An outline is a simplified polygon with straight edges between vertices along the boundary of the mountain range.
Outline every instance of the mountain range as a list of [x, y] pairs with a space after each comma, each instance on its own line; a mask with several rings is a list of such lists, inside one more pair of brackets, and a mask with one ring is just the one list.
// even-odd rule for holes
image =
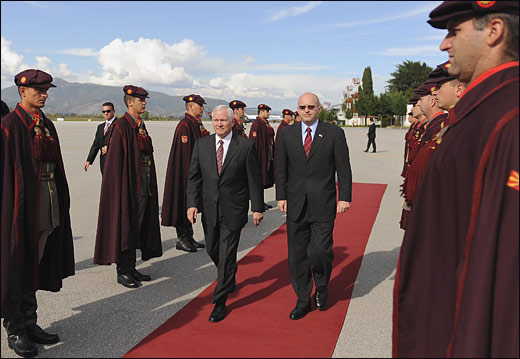
[[[101, 107], [104, 102], [111, 102], [115, 105], [116, 114], [120, 115], [127, 111], [123, 101], [123, 95], [122, 87], [118, 86], [107, 86], [94, 84], [76, 83], [68, 82], [62, 79], [56, 78], [52, 82], [58, 87], [49, 89], [49, 97], [42, 111], [47, 114], [55, 114], [64, 116], [83, 115], [101, 115]], [[147, 102], [146, 110], [153, 116], [157, 116], [183, 118], [185, 111], [185, 103], [182, 96], [172, 96], [162, 93], [153, 91], [149, 91], [149, 98]], [[16, 85], [1, 90], [1, 98], [5, 102], [12, 108], [20, 101]], [[216, 106], [222, 104], [227, 105], [228, 101], [220, 99], [216, 99], [204, 97], [207, 103], [205, 106], [205, 114]]]

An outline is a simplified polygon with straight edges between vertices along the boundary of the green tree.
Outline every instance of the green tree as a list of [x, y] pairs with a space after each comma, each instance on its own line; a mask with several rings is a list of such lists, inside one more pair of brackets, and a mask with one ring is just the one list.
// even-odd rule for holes
[[432, 68], [423, 62], [422, 64], [418, 61], [405, 60], [402, 64], [397, 64], [397, 69], [391, 74], [392, 78], [388, 82], [387, 91], [399, 91], [405, 94], [407, 90], [416, 88], [424, 83], [428, 77], [428, 73], [432, 71]]
[[149, 120], [150, 116], [149, 112], [146, 110], [141, 114], [140, 118], [141, 116], [141, 119], [145, 120]]
[[[345, 100], [342, 105], [342, 110], [346, 119], [352, 119], [354, 111], [353, 110], [353, 98], [349, 98], [349, 99], [345, 99]], [[350, 101], [350, 103], [347, 101], [348, 100]]]
[[398, 115], [401, 120], [399, 124], [400, 125], [402, 125], [402, 121], [403, 117], [406, 113], [408, 98], [403, 92], [394, 90], [389, 92], [389, 96], [391, 109], [393, 115]]
[[375, 99], [374, 95], [373, 86], [372, 75], [370, 65], [364, 69], [362, 80], [362, 85], [358, 88], [359, 98], [357, 102], [357, 107], [358, 113], [366, 118], [370, 115], [374, 115], [375, 105]]

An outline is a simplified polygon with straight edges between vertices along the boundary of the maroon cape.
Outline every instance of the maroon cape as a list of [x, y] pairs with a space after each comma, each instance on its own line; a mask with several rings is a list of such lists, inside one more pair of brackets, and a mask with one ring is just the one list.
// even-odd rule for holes
[[166, 175], [161, 216], [161, 225], [168, 226], [188, 225], [190, 223], [187, 218], [186, 191], [187, 181], [192, 153], [195, 141], [204, 135], [208, 135], [210, 133], [202, 127], [198, 119], [186, 113], [185, 116], [176, 127], [169, 157]]
[[94, 259], [94, 264], [107, 264], [116, 263], [119, 251], [140, 248], [142, 261], [162, 256], [162, 247], [159, 222], [157, 183], [155, 164], [153, 154], [150, 155], [151, 159], [150, 189], [151, 193], [141, 228], [139, 228], [139, 206], [140, 182], [142, 166], [141, 161], [141, 152], [138, 146], [138, 127], [136, 121], [126, 112], [124, 116], [114, 121], [102, 179], [100, 202]]
[[232, 129], [233, 133], [234, 133], [243, 137], [247, 138], [247, 137], [243, 123], [235, 118], [234, 117], [234, 121]]
[[259, 117], [258, 116], [254, 123], [251, 125], [249, 137], [255, 144], [258, 155], [260, 165], [262, 174], [262, 180], [264, 188], [271, 188], [274, 184], [274, 130], [267, 121]]
[[517, 61], [504, 64], [483, 74], [473, 81], [449, 115], [449, 127], [427, 165], [408, 223], [400, 253], [394, 290], [393, 357], [519, 357], [519, 190], [518, 183], [519, 161], [519, 70]]
[[[1, 119], [1, 148], [2, 192], [1, 225], [1, 317], [13, 310], [13, 305], [20, 297], [23, 292], [29, 292], [37, 290], [60, 291], [63, 279], [74, 274], [74, 260], [73, 239], [70, 221], [70, 196], [60, 149], [59, 159], [55, 172], [55, 180], [58, 190], [59, 213], [60, 225], [49, 235], [46, 245], [45, 253], [40, 264], [38, 266], [38, 227], [41, 162], [34, 158], [33, 151], [34, 125], [30, 116], [17, 104], [16, 109], [23, 116], [22, 120], [14, 110]], [[59, 145], [59, 140], [54, 124], [40, 112], [45, 125]]]

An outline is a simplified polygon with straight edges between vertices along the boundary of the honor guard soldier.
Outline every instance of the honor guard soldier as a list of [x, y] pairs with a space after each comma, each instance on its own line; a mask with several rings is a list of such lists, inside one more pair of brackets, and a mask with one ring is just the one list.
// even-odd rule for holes
[[275, 140], [275, 147], [278, 140], [279, 132], [284, 128], [290, 125], [293, 120], [293, 118], [294, 112], [289, 109], [284, 109], [282, 112], [283, 118], [279, 125], [277, 129]]
[[301, 119], [297, 111], [295, 112], [294, 113], [294, 120], [295, 124], [296, 122], [300, 122], [301, 120]]
[[36, 290], [43, 290], [56, 292], [61, 289], [64, 278], [74, 275], [74, 261], [73, 238], [69, 213], [70, 198], [58, 136], [55, 126], [41, 110], [45, 105], [50, 87], [55, 87], [52, 76], [40, 70], [28, 69], [16, 75], [14, 80], [21, 100], [13, 111], [2, 117], [1, 128], [1, 169], [2, 173], [1, 240], [1, 315], [4, 319], [3, 325], [7, 332], [8, 347], [23, 357], [34, 357], [39, 353], [34, 343], [45, 344], [59, 343], [59, 335], [46, 332], [37, 323], [37, 305]]
[[247, 105], [243, 102], [238, 100], [234, 100], [229, 103], [229, 107], [233, 110], [234, 116], [234, 121], [232, 131], [237, 134], [247, 138], [247, 137], [244, 125], [242, 121], [242, 120], [245, 116], [245, 107], [247, 107]]
[[162, 256], [162, 248], [159, 219], [157, 179], [151, 138], [140, 115], [145, 112], [147, 91], [140, 87], [128, 85], [123, 87], [125, 104], [128, 109], [125, 115], [114, 121], [102, 181], [94, 260], [94, 264], [107, 265], [116, 262], [117, 282], [128, 288], [140, 287], [142, 281], [151, 281], [151, 276], [136, 270], [136, 249], [140, 249], [142, 261]]
[[[268, 122], [270, 107], [264, 104], [261, 104], [257, 106], [258, 111], [258, 115], [250, 129], [249, 139], [255, 143], [256, 147], [262, 174], [262, 178], [264, 189], [272, 188], [274, 184], [274, 130]], [[265, 208], [268, 209], [272, 208], [272, 205], [265, 204]]]
[[205, 129], [200, 118], [203, 114], [205, 101], [200, 95], [192, 94], [182, 98], [185, 102], [186, 111], [185, 116], [176, 127], [169, 156], [165, 181], [163, 201], [161, 216], [161, 225], [166, 226], [172, 226], [176, 228], [177, 238], [176, 249], [188, 252], [196, 252], [198, 248], [204, 248], [205, 245], [194, 240], [193, 235], [193, 227], [186, 215], [187, 211], [186, 202], [186, 191], [187, 181], [192, 153], [194, 147], [195, 141], [201, 137], [209, 135], [209, 131]]
[[519, 171], [519, 37], [519, 1], [445, 1], [432, 11], [428, 23], [436, 28], [448, 30], [439, 48], [447, 53], [451, 65], [447, 72], [468, 87], [450, 111], [447, 129], [425, 168], [422, 182], [417, 191], [406, 229], [397, 266], [394, 293], [393, 357], [519, 357]]

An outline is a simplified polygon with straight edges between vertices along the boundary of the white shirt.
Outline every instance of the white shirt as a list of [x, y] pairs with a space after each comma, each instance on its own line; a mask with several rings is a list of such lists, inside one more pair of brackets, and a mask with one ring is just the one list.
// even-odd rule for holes
[[216, 145], [216, 151], [217, 151], [220, 145], [219, 141], [222, 140], [223, 142], [223, 155], [222, 164], [224, 164], [226, 155], [229, 147], [230, 142], [232, 138], [232, 130], [227, 136], [221, 139], [218, 135], [215, 135]]
[[301, 120], [302, 138], [302, 144], [306, 143], [305, 142], [305, 139], [307, 135], [307, 128], [311, 127], [311, 137], [313, 141], [314, 137], [314, 136], [316, 132], [319, 120], [316, 120], [313, 125], [309, 126], [308, 126], [302, 121]]

